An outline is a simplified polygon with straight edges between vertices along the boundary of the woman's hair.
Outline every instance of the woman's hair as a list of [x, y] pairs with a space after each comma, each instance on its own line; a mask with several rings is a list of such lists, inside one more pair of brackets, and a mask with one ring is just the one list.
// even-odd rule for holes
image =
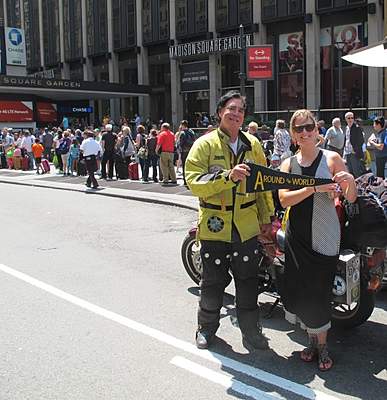
[[284, 120], [278, 119], [276, 122], [276, 127], [280, 129], [284, 129], [285, 127], [285, 122]]
[[289, 126], [291, 135], [294, 135], [293, 126], [294, 128], [294, 122], [297, 118], [310, 119], [317, 127], [317, 123], [314, 115], [310, 110], [304, 109], [299, 109], [294, 112], [290, 120], [290, 126]]
[[145, 133], [145, 127], [142, 125], [138, 125], [137, 130], [137, 132], [141, 133]]
[[336, 117], [332, 119], [332, 126], [336, 123], [338, 122], [341, 123], [341, 121], [339, 117]]
[[385, 127], [385, 120], [383, 116], [379, 116], [374, 119], [374, 123], [380, 125], [382, 129], [383, 128]]
[[126, 126], [124, 126], [123, 125], [122, 130], [123, 133], [128, 135], [131, 134], [131, 130], [130, 127]]
[[158, 136], [156, 135], [158, 134], [156, 129], [151, 129], [150, 134], [154, 137]]
[[77, 139], [73, 139], [72, 142], [72, 144], [77, 145], [78, 145], [78, 140]]

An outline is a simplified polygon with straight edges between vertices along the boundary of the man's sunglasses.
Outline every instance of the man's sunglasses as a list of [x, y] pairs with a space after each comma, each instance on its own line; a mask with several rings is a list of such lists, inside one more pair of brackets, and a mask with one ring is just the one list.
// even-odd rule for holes
[[304, 129], [308, 132], [312, 132], [315, 128], [315, 124], [313, 123], [308, 124], [295, 126], [293, 126], [293, 130], [298, 133], [302, 133], [304, 130]]

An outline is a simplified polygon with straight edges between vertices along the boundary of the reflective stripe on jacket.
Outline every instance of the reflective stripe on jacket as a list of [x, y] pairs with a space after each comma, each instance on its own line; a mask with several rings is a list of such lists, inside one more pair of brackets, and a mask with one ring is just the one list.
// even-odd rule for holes
[[274, 212], [273, 200], [271, 192], [265, 192], [245, 194], [246, 185], [245, 180], [236, 185], [229, 177], [229, 173], [234, 166], [245, 161], [250, 161], [266, 166], [266, 159], [259, 141], [251, 134], [240, 131], [239, 135], [238, 152], [236, 157], [229, 146], [229, 137], [218, 128], [196, 140], [188, 155], [185, 166], [185, 175], [187, 183], [192, 193], [199, 198], [200, 203], [199, 220], [199, 240], [218, 240], [228, 242], [232, 242], [232, 227], [234, 223], [242, 242], [260, 234], [260, 225], [270, 223], [270, 218]]

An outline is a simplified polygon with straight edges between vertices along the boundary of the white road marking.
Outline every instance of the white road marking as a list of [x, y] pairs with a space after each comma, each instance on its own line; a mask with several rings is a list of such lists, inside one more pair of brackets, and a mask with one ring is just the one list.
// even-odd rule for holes
[[273, 385], [311, 400], [338, 400], [338, 398], [310, 388], [306, 386], [299, 384], [257, 368], [253, 367], [211, 351], [198, 349], [193, 345], [156, 329], [152, 328], [123, 316], [103, 308], [70, 294], [21, 272], [0, 263], [0, 271], [1, 271], [68, 302], [124, 326], [176, 348], [233, 370], [247, 375], [263, 382]]
[[242, 395], [250, 397], [259, 400], [285, 400], [287, 399], [276, 393], [269, 393], [258, 389], [252, 386], [248, 385], [222, 373], [214, 371], [191, 361], [183, 357], [175, 356], [170, 362], [172, 364], [199, 376], [236, 392]]

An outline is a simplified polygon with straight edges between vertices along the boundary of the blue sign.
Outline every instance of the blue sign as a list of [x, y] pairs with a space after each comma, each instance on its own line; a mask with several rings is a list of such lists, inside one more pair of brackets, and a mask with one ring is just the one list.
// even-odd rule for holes
[[10, 43], [11, 43], [15, 46], [17, 46], [21, 44], [23, 40], [23, 38], [21, 32], [17, 29], [14, 28], [9, 31], [8, 36]]

